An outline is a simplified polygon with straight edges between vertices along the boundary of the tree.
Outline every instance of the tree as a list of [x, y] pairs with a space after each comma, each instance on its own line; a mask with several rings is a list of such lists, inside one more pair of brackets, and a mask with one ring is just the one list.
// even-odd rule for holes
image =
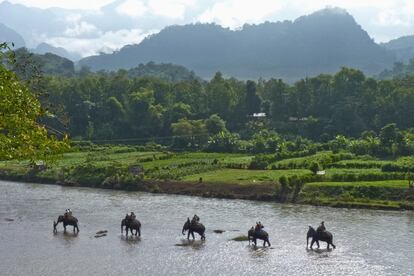
[[209, 134], [216, 134], [222, 131], [226, 131], [226, 124], [224, 120], [220, 118], [220, 116], [216, 114], [214, 114], [210, 116], [205, 122], [206, 127]]
[[385, 126], [381, 129], [379, 137], [382, 145], [388, 147], [392, 145], [396, 141], [398, 134], [398, 128], [397, 128], [395, 123], [393, 123]]
[[181, 119], [176, 123], [171, 124], [172, 131], [174, 136], [174, 143], [176, 147], [184, 148], [185, 147], [194, 147], [198, 148], [202, 144], [206, 142], [207, 134], [206, 128], [204, 122], [201, 120], [193, 120]]
[[[7, 69], [5, 62], [0, 64], [0, 160], [20, 159], [28, 159], [33, 162], [37, 160], [51, 160], [57, 154], [62, 152], [68, 148], [68, 141], [66, 135], [61, 142], [54, 136], [49, 134], [45, 126], [38, 123], [39, 118], [46, 115], [51, 115], [47, 111], [42, 108], [39, 101], [26, 85], [19, 81], [15, 73]], [[4, 53], [0, 50], [0, 60], [4, 61]], [[8, 46], [4, 43], [0, 45], [0, 49], [4, 49]]]
[[248, 80], [246, 84], [246, 100], [245, 98], [246, 103], [245, 103], [247, 111], [247, 115], [251, 115], [254, 113], [256, 113], [260, 112], [261, 101], [256, 92], [257, 91], [256, 84], [254, 81]]

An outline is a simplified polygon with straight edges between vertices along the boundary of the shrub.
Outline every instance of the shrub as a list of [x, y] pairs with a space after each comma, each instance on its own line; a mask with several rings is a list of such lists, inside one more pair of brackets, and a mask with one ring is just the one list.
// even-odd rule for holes
[[315, 174], [320, 170], [320, 166], [319, 163], [315, 162], [312, 162], [310, 166], [309, 167], [310, 171], [311, 170], [313, 174]]
[[274, 157], [273, 156], [265, 155], [258, 155], [254, 157], [249, 166], [249, 169], [267, 169], [268, 166], [274, 161]]

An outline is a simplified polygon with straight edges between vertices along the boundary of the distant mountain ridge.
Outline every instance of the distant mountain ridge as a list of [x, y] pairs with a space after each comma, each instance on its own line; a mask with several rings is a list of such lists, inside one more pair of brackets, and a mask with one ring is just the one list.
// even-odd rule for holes
[[43, 54], [50, 53], [75, 61], [79, 60], [81, 57], [79, 54], [75, 53], [69, 52], [65, 49], [61, 47], [55, 47], [49, 44], [45, 43], [40, 43], [36, 48], [32, 49], [29, 50], [32, 52], [38, 54]]
[[22, 36], [18, 33], [4, 24], [0, 23], [0, 43], [5, 42], [9, 43], [10, 45], [9, 44], [10, 48], [12, 46], [11, 43], [15, 44], [14, 45], [14, 49], [25, 47], [25, 42]]
[[85, 58], [79, 61], [80, 66], [86, 66], [94, 70], [115, 70], [121, 68], [127, 69], [151, 61], [158, 63], [170, 63], [182, 65], [192, 70], [198, 75], [208, 78], [218, 71], [228, 75], [240, 78], [279, 77], [289, 79], [297, 79], [302, 77], [334, 72], [344, 66], [358, 68], [369, 74], [375, 74], [392, 65], [395, 59], [393, 54], [373, 41], [366, 32], [357, 24], [352, 16], [344, 10], [337, 8], [328, 8], [299, 18], [294, 21], [287, 21], [272, 23], [267, 22], [259, 25], [245, 25], [241, 30], [233, 31], [214, 24], [196, 24], [180, 26], [171, 26], [164, 29], [159, 33], [149, 36], [138, 45], [127, 45], [118, 51], [111, 54], [102, 54]]
[[409, 60], [414, 58], [414, 35], [410, 36], [406, 36], [398, 38], [382, 44], [381, 45], [395, 54], [397, 61], [402, 62], [408, 62]]

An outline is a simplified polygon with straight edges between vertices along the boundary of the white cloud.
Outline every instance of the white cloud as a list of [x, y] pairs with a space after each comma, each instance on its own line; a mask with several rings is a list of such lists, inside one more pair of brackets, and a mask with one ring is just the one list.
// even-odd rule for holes
[[151, 10], [151, 12], [155, 15], [171, 18], [176, 19], [181, 19], [183, 18], [188, 7], [194, 6], [196, 1], [194, 0], [149, 0], [148, 5]]
[[69, 9], [92, 10], [96, 10], [114, 1], [115, 0], [8, 0], [9, 2], [14, 3], [22, 4], [26, 6], [33, 7], [44, 8], [57, 7]]
[[96, 34], [98, 30], [97, 27], [87, 22], [83, 21], [79, 22], [77, 22], [74, 26], [67, 28], [64, 33], [67, 36], [71, 37], [75, 37], [91, 35]]
[[210, 8], [199, 16], [198, 19], [201, 22], [215, 22], [227, 27], [235, 28], [246, 23], [257, 23], [263, 21], [268, 16], [282, 10], [284, 6], [283, 1], [277, 0], [270, 1], [266, 0], [247, 1], [233, 0], [226, 1], [222, 1], [215, 4]]
[[137, 0], [126, 0], [117, 7], [116, 10], [118, 13], [127, 15], [131, 17], [139, 17], [145, 14], [148, 10], [148, 9], [145, 4], [141, 1]]
[[128, 44], [135, 44], [140, 42], [147, 36], [157, 31], [149, 31], [145, 32], [139, 29], [125, 30], [127, 29], [121, 29], [121, 30], [102, 33], [99, 37], [91, 38], [67, 37], [67, 36], [48, 38], [46, 42], [54, 46], [59, 47], [63, 47], [71, 51], [80, 53], [83, 57], [93, 55], [99, 52], [110, 52], [118, 49]]

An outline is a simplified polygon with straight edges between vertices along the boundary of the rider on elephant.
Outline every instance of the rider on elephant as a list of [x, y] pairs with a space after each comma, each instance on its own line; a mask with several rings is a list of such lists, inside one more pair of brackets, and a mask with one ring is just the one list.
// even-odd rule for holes
[[260, 231], [264, 228], [263, 224], [260, 222], [256, 222], [255, 231], [259, 232]]
[[196, 214], [195, 214], [192, 219], [191, 221], [191, 225], [192, 223], [193, 225], [199, 223], [200, 219]]
[[134, 221], [136, 218], [136, 214], [135, 216], [134, 212], [131, 211], [130, 216], [131, 221]]
[[72, 217], [72, 210], [69, 208], [65, 210], [65, 212], [64, 217], [67, 218]]
[[326, 231], [326, 228], [324, 224], [324, 222], [323, 220], [319, 226], [318, 225], [317, 231], [318, 233], [322, 233], [322, 232]]

